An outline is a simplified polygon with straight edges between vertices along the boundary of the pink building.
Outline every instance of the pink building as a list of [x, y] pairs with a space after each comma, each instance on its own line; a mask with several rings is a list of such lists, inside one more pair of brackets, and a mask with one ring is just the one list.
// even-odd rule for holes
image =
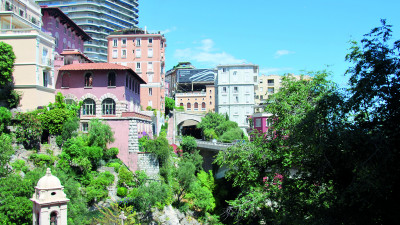
[[[88, 123], [91, 118], [98, 118], [104, 120], [110, 125], [114, 133], [115, 142], [108, 147], [117, 147], [119, 151], [118, 157], [133, 171], [138, 170], [138, 157], [139, 151], [138, 138], [145, 133], [152, 135], [152, 122], [151, 117], [139, 113], [140, 105], [140, 85], [147, 83], [131, 69], [125, 66], [109, 63], [79, 63], [79, 60], [73, 60], [73, 64], [65, 65], [59, 68], [59, 75], [56, 84], [56, 89], [62, 93], [66, 98], [66, 102], [73, 104], [73, 102], [84, 101], [80, 111], [81, 129], [85, 133], [88, 129]], [[66, 60], [60, 59], [60, 64]]]
[[272, 117], [271, 119], [272, 114], [268, 113], [256, 113], [252, 115], [253, 121], [253, 129], [257, 130], [260, 133], [266, 133], [268, 132], [268, 128], [272, 126]]
[[58, 8], [53, 7], [41, 6], [42, 18], [43, 25], [42, 30], [50, 32], [55, 39], [55, 51], [60, 54], [64, 49], [78, 49], [81, 53], [84, 49], [83, 45], [84, 41], [88, 41], [92, 38], [86, 33]]
[[164, 85], [165, 79], [165, 54], [166, 40], [164, 36], [160, 34], [150, 34], [147, 32], [140, 29], [132, 29], [130, 30], [123, 30], [112, 33], [107, 37], [108, 43], [108, 62], [118, 64], [129, 67], [137, 73], [146, 83], [141, 85], [141, 105], [144, 111], [149, 105], [154, 109], [163, 111], [165, 104], [165, 89]]

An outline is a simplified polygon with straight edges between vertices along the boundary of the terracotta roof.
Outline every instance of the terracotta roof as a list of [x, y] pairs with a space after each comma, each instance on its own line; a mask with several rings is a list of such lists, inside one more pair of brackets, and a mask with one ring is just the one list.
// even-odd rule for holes
[[93, 61], [89, 59], [86, 55], [80, 52], [79, 50], [75, 49], [64, 49], [62, 53], [59, 55], [79, 55], [81, 56], [90, 62], [93, 63]]
[[49, 15], [54, 17], [55, 18], [60, 17], [60, 22], [67, 25], [67, 26], [77, 33], [78, 36], [81, 36], [84, 41], [87, 41], [92, 39], [85, 31], [74, 22], [65, 14], [58, 8], [56, 7], [49, 7], [46, 5], [42, 5], [41, 8], [42, 14], [46, 11], [47, 11]]
[[129, 67], [120, 65], [119, 64], [109, 63], [81, 63], [77, 64], [71, 64], [62, 66], [59, 70], [60, 71], [74, 71], [93, 70], [126, 70], [129, 72], [139, 80], [142, 84], [146, 84], [146, 82], [139, 76]]
[[134, 112], [122, 112], [121, 118], [122, 117], [135, 117], [144, 119], [149, 120], [151, 120], [151, 117], [140, 113]]

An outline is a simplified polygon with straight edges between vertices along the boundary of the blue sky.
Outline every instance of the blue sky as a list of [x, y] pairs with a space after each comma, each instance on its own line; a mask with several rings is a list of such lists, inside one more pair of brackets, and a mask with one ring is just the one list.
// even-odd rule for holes
[[394, 0], [301, 0], [272, 1], [268, 0], [251, 0], [245, 1], [229, 0], [139, 0], [139, 27], [144, 28], [146, 25], [148, 31], [160, 31], [165, 34], [167, 40], [166, 57], [166, 70], [170, 69], [180, 61], [189, 61], [198, 68], [212, 68], [219, 64], [250, 63], [260, 65], [260, 74], [281, 74], [290, 73], [299, 74], [303, 71], [314, 71], [324, 69], [330, 70], [333, 74], [331, 78], [340, 85], [344, 85], [348, 79], [344, 74], [349, 65], [344, 59], [349, 47], [349, 40], [361, 41], [362, 35], [369, 32], [373, 28], [380, 25], [380, 19], [386, 19], [388, 23], [393, 25], [393, 39], [399, 39], [400, 23], [400, 0]]

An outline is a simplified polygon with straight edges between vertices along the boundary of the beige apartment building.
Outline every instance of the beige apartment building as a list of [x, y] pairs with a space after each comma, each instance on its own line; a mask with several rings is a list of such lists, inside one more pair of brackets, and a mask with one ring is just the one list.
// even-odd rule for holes
[[183, 106], [185, 111], [186, 112], [193, 113], [197, 113], [204, 114], [208, 112], [215, 112], [215, 86], [213, 85], [206, 85], [206, 87], [205, 91], [197, 91], [181, 93], [176, 93], [175, 96], [175, 102], [176, 106]]
[[[255, 110], [254, 110], [256, 113], [265, 111], [264, 110], [264, 106], [263, 105], [268, 101], [266, 101], [272, 94], [277, 93], [280, 89], [282, 85], [282, 77], [284, 76], [278, 75], [262, 75], [258, 77], [258, 81], [256, 86], [255, 89], [255, 105], [256, 103]], [[310, 76], [304, 75], [290, 75], [292, 76], [296, 79], [298, 80], [302, 78], [305, 79], [310, 79]]]
[[1, 1], [0, 16], [0, 23], [1, 29], [0, 36], [0, 40], [11, 45], [16, 56], [13, 75], [14, 79], [15, 90], [22, 94], [22, 98], [20, 104], [21, 109], [25, 111], [35, 109], [39, 106], [42, 106], [54, 101], [55, 91], [55, 82], [53, 61], [54, 57], [55, 39], [49, 34], [41, 31], [41, 8], [32, 0], [7, 0]]

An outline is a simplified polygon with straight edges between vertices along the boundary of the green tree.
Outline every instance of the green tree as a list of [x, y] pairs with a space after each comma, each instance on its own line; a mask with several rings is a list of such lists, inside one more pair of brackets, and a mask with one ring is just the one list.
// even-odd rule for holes
[[1, 70], [0, 75], [1, 75], [0, 80], [0, 86], [2, 87], [9, 84], [9, 83], [13, 82], [12, 72], [13, 72], [14, 67], [15, 55], [13, 51], [12, 46], [3, 42], [0, 42], [0, 72]]
[[191, 136], [184, 136], [180, 145], [184, 153], [185, 152], [190, 154], [193, 153], [197, 150], [197, 143], [195, 138]]
[[12, 74], [14, 69], [15, 55], [13, 51], [12, 46], [3, 42], [0, 42], [0, 101], [8, 108], [13, 108], [19, 105], [20, 98], [20, 94], [13, 90], [13, 78]]
[[91, 146], [96, 146], [100, 147], [105, 150], [107, 149], [107, 144], [110, 143], [114, 142], [114, 134], [109, 125], [97, 119], [91, 119], [89, 123], [88, 141], [88, 145]]
[[7, 175], [10, 171], [9, 167], [7, 166], [10, 160], [11, 156], [14, 152], [14, 150], [12, 146], [12, 140], [10, 136], [10, 135], [3, 133], [1, 134], [0, 135], [0, 177], [3, 177]]
[[172, 112], [175, 107], [175, 100], [171, 98], [167, 97], [165, 97], [165, 115], [169, 115], [169, 114], [171, 110]]

